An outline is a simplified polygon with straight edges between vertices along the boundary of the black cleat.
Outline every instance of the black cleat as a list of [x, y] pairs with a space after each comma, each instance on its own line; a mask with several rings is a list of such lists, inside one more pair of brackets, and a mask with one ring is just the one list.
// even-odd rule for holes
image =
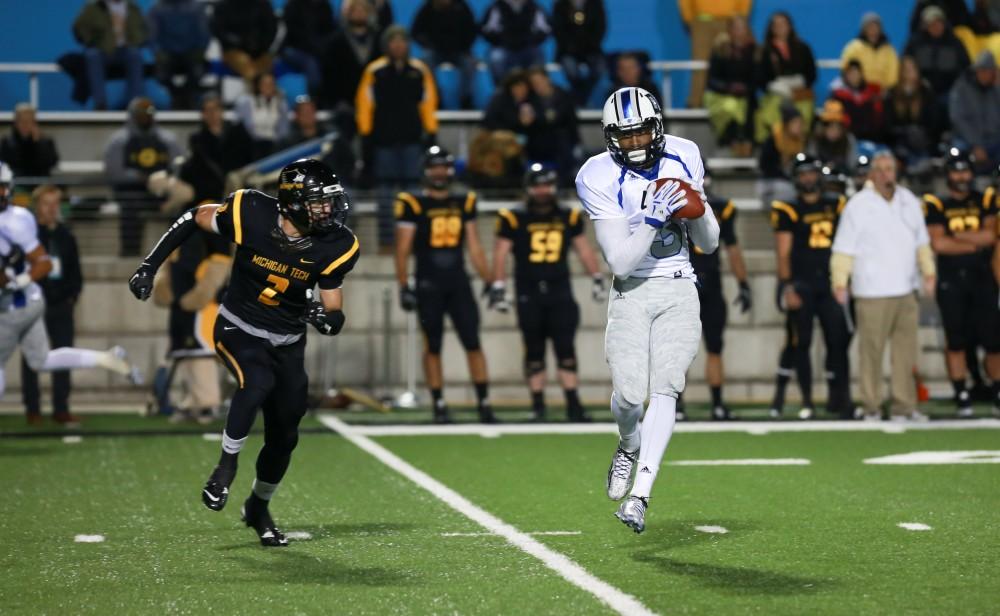
[[436, 424], [451, 424], [453, 421], [448, 408], [443, 402], [435, 406], [433, 410], [433, 422]]
[[575, 409], [568, 410], [568, 421], [572, 423], [589, 423], [593, 421], [591, 417], [586, 412], [582, 407]]
[[478, 407], [479, 422], [485, 424], [496, 424], [501, 423], [492, 410], [491, 406], [488, 404], [483, 404]]
[[714, 407], [713, 408], [711, 414], [712, 419], [716, 421], [730, 421], [734, 419], [729, 408], [724, 405], [719, 405]]
[[277, 528], [266, 507], [255, 506], [253, 495], [245, 501], [241, 511], [241, 519], [245, 522], [246, 526], [254, 529], [259, 537], [262, 547], [287, 547], [289, 543], [283, 532]]
[[533, 409], [530, 421], [536, 423], [543, 423], [547, 421], [547, 409], [543, 407], [538, 409]]
[[205, 506], [214, 511], [221, 511], [225, 506], [228, 499], [229, 491], [229, 487], [235, 477], [236, 471], [235, 467], [231, 469], [220, 466], [216, 466], [203, 489], [202, 494], [202, 500]]

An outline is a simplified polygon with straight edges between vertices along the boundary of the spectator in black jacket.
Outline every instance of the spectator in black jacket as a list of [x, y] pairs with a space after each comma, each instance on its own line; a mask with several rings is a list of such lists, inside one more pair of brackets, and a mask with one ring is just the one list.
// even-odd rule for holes
[[967, 50], [955, 35], [942, 10], [936, 6], [929, 6], [921, 12], [923, 28], [912, 35], [903, 53], [914, 58], [922, 75], [929, 83], [942, 108], [947, 108], [949, 91], [956, 80], [971, 63]]
[[323, 73], [326, 77], [324, 95], [321, 100], [321, 107], [333, 107], [342, 102], [353, 105], [358, 85], [365, 67], [381, 55], [376, 18], [374, 8], [369, 0], [345, 0], [341, 7], [341, 20], [342, 28], [332, 36], [323, 57]]
[[885, 103], [887, 139], [895, 155], [904, 165], [906, 175], [923, 172], [936, 152], [943, 131], [945, 120], [935, 94], [928, 83], [922, 77], [919, 67], [913, 57], [905, 56], [901, 59], [898, 83], [887, 94]]
[[282, 16], [286, 29], [281, 58], [291, 67], [305, 76], [309, 92], [312, 97], [319, 97], [324, 83], [320, 60], [331, 36], [338, 29], [329, 0], [288, 0], [284, 8]]
[[13, 123], [9, 135], [0, 142], [0, 159], [8, 164], [17, 178], [19, 185], [30, 191], [34, 184], [24, 182], [21, 178], [35, 177], [40, 178], [49, 177], [60, 159], [54, 141], [42, 133], [37, 122], [35, 109], [30, 103], [20, 103], [15, 106]]
[[[171, 93], [171, 108], [176, 109], [190, 109], [196, 103], [202, 77], [204, 73], [205, 53], [211, 38], [207, 17], [203, 4], [195, 0], [159, 0], [150, 9], [147, 15], [151, 46], [155, 54], [157, 78]], [[182, 86], [174, 86], [174, 75], [184, 75]]]
[[647, 52], [623, 52], [612, 57], [612, 63], [615, 68], [612, 77], [612, 86], [608, 93], [608, 97], [619, 89], [626, 87], [638, 87], [647, 91], [655, 98], [662, 108], [664, 108], [664, 102], [658, 86], [652, 79], [648, 66], [649, 58]]
[[752, 155], [753, 141], [752, 121], [755, 103], [755, 93], [754, 70], [757, 45], [745, 19], [739, 16], [728, 19], [727, 31], [717, 38], [711, 53], [707, 78], [707, 90], [704, 95], [704, 102], [719, 145], [731, 146], [735, 156], [748, 156]]
[[[45, 325], [53, 348], [72, 346], [74, 341], [74, 307], [81, 292], [83, 283], [77, 243], [72, 233], [60, 220], [60, 209], [62, 201], [62, 191], [54, 185], [41, 185], [32, 192], [32, 200], [38, 224], [38, 239], [52, 260], [52, 270], [47, 277], [39, 281], [46, 302]], [[70, 412], [69, 401], [71, 386], [70, 371], [54, 371], [52, 375], [52, 399], [54, 420], [64, 424], [79, 422]], [[21, 365], [22, 397], [29, 424], [41, 424], [40, 403], [37, 373], [30, 368], [22, 357]]]
[[576, 152], [580, 142], [576, 109], [572, 96], [564, 90], [553, 84], [550, 77], [543, 67], [535, 67], [528, 71], [528, 78], [533, 94], [536, 120], [528, 136], [526, 151], [531, 162], [543, 162], [557, 169], [563, 186], [573, 186], [576, 174], [577, 156]]
[[477, 35], [477, 25], [473, 14], [465, 0], [426, 0], [414, 19], [411, 29], [412, 39], [424, 49], [424, 62], [434, 72], [441, 63], [449, 63], [459, 71], [460, 104], [462, 108], [469, 109], [473, 108], [472, 92], [476, 71], [476, 61], [470, 51]]
[[771, 16], [762, 46], [758, 51], [757, 74], [758, 87], [764, 90], [755, 120], [755, 135], [757, 143], [766, 139], [772, 127], [780, 118], [780, 108], [787, 101], [792, 102], [802, 116], [807, 130], [811, 124], [815, 109], [815, 98], [812, 88], [817, 76], [816, 64], [811, 47], [799, 38], [789, 15], [781, 10]]
[[556, 0], [553, 7], [552, 26], [556, 44], [556, 59], [560, 64], [572, 88], [577, 105], [583, 107], [587, 106], [589, 98], [594, 86], [604, 71], [605, 63], [602, 47], [607, 25], [603, 0]]
[[489, 54], [490, 69], [495, 83], [499, 84], [510, 70], [514, 68], [526, 69], [532, 66], [545, 64], [541, 46], [551, 33], [551, 27], [547, 16], [534, 0], [495, 0], [485, 12], [481, 27], [481, 33], [492, 47]]
[[526, 140], [528, 134], [534, 125], [537, 115], [530, 83], [526, 72], [520, 69], [513, 69], [505, 78], [501, 86], [490, 100], [484, 113], [483, 122], [484, 128], [490, 131], [505, 130], [516, 133]]
[[277, 20], [269, 0], [222, 0], [215, 5], [211, 26], [212, 33], [221, 43], [224, 63], [244, 79], [248, 88], [252, 87], [253, 82], [257, 75], [271, 72], [273, 58], [270, 49], [277, 32]]
[[911, 13], [910, 22], [910, 33], [914, 34], [923, 28], [923, 11], [932, 6], [940, 9], [948, 22], [953, 26], [969, 26], [971, 18], [966, 0], [917, 0]]
[[232, 123], [223, 119], [223, 106], [219, 96], [210, 94], [202, 98], [201, 126], [198, 131], [190, 135], [188, 142], [189, 155], [179, 173], [181, 179], [191, 185], [194, 190], [196, 204], [207, 201], [218, 202], [226, 196], [226, 175], [253, 161], [253, 144], [250, 136], [240, 122]]

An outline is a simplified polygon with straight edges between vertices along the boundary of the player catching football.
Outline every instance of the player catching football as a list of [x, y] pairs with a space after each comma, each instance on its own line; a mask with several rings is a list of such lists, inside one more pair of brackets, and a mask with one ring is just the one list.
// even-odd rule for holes
[[[358, 240], [344, 224], [349, 210], [349, 199], [334, 173], [320, 161], [305, 158], [287, 165], [280, 173], [277, 199], [253, 190], [237, 190], [220, 205], [204, 205], [183, 214], [165, 233], [128, 282], [131, 291], [140, 301], [149, 298], [155, 272], [168, 256], [199, 228], [217, 233], [236, 244], [230, 283], [214, 328], [214, 349], [240, 385], [231, 402], [223, 435], [221, 457], [202, 491], [203, 504], [216, 512], [225, 506], [237, 468], [237, 459], [260, 407], [264, 418], [264, 444], [256, 460], [256, 477], [242, 512], [246, 525], [255, 529], [263, 546], [286, 546], [288, 541], [272, 520], [268, 505], [287, 469], [298, 440], [298, 425], [306, 410], [308, 381], [304, 370], [305, 324], [312, 324], [322, 335], [337, 335], [344, 324], [341, 284], [360, 256]], [[312, 289], [318, 285], [320, 301], [312, 300]]]
[[[701, 334], [696, 278], [689, 257], [688, 236], [705, 254], [716, 251], [719, 239], [719, 227], [702, 189], [704, 170], [699, 148], [691, 141], [664, 134], [660, 106], [647, 91], [633, 87], [616, 90], [604, 105], [602, 123], [608, 151], [588, 159], [575, 180], [579, 196], [594, 225], [596, 237], [614, 277], [609, 303], [605, 347], [613, 385], [611, 409], [618, 424], [620, 437], [607, 477], [607, 495], [616, 502], [629, 494], [615, 515], [637, 533], [642, 533], [652, 487], [674, 427], [677, 397], [684, 391], [686, 372], [697, 352]], [[650, 399], [644, 418], [641, 405]]]

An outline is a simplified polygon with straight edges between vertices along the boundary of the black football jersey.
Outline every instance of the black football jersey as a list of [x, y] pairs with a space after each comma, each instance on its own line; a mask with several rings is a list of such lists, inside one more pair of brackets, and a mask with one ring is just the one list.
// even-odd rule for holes
[[[733, 201], [724, 199], [713, 195], [708, 195], [709, 201], [720, 227], [720, 240], [727, 246], [737, 245], [738, 241], [735, 232], [736, 207]], [[695, 274], [706, 272], [717, 272], [720, 268], [719, 250], [707, 255], [691, 242], [692, 249], [690, 258]]]
[[826, 281], [829, 277], [829, 264], [833, 240], [840, 215], [846, 202], [844, 197], [824, 194], [816, 203], [810, 204], [794, 201], [788, 202], [772, 201], [771, 222], [775, 232], [791, 231], [793, 238], [792, 250], [790, 258], [793, 279], [803, 280], [820, 278]]
[[416, 275], [418, 279], [435, 278], [445, 278], [457, 275], [465, 276], [463, 247], [465, 242], [465, 223], [476, 219], [477, 213], [477, 193], [451, 194], [441, 200], [424, 195], [415, 195], [403, 192], [398, 194], [395, 203], [395, 217], [398, 224], [409, 224], [417, 227], [412, 250], [416, 260]]
[[577, 208], [569, 209], [557, 207], [549, 213], [541, 214], [525, 210], [499, 210], [497, 221], [497, 235], [513, 242], [512, 252], [515, 260], [515, 281], [519, 283], [568, 279], [569, 275], [567, 256], [572, 240], [584, 232], [581, 210]]
[[[942, 225], [947, 235], [952, 237], [956, 233], [964, 231], [978, 231], [986, 218], [997, 215], [995, 190], [990, 186], [984, 193], [972, 191], [965, 199], [959, 200], [948, 197], [940, 198], [930, 194], [923, 195], [926, 225]], [[937, 255], [939, 276], [947, 276], [949, 272], [970, 268], [989, 267], [993, 247], [981, 248], [977, 253], [958, 255]]]
[[277, 199], [255, 190], [239, 190], [229, 196], [215, 214], [219, 234], [237, 244], [229, 286], [223, 302], [225, 308], [248, 324], [275, 334], [299, 334], [305, 332], [305, 326], [300, 320], [306, 305], [305, 293], [316, 285], [325, 290], [339, 288], [359, 258], [359, 242], [350, 229], [343, 227], [322, 235], [310, 236], [291, 245], [280, 228]]

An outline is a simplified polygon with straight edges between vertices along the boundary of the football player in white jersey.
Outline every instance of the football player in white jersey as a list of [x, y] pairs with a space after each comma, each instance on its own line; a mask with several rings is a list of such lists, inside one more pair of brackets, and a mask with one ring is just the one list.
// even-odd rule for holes
[[[596, 237], [614, 277], [609, 303], [605, 345], [613, 386], [611, 409], [619, 428], [620, 438], [607, 477], [607, 495], [616, 502], [628, 496], [615, 515], [637, 533], [642, 533], [651, 489], [674, 427], [677, 397], [684, 391], [685, 374], [698, 350], [701, 332], [696, 278], [689, 259], [689, 237], [705, 254], [717, 250], [720, 229], [703, 191], [704, 166], [696, 143], [664, 133], [660, 106], [648, 92], [631, 86], [615, 91], [604, 105], [602, 121], [608, 151], [588, 159], [576, 178], [577, 193], [594, 223]], [[706, 206], [704, 215], [697, 219], [675, 219], [671, 216], [687, 204], [687, 197], [675, 181], [656, 186], [657, 178], [682, 179], [697, 189]], [[649, 403], [643, 418], [643, 404], [648, 395]]]
[[9, 166], [0, 161], [0, 397], [4, 392], [5, 381], [3, 367], [19, 345], [29, 366], [36, 371], [51, 371], [95, 367], [101, 367], [123, 375], [135, 383], [140, 379], [138, 371], [126, 362], [123, 348], [116, 347], [108, 351], [97, 351], [68, 347], [51, 350], [44, 323], [45, 304], [40, 287], [35, 283], [48, 275], [52, 267], [51, 260], [38, 239], [35, 218], [27, 209], [8, 204], [13, 187], [13, 175]]

